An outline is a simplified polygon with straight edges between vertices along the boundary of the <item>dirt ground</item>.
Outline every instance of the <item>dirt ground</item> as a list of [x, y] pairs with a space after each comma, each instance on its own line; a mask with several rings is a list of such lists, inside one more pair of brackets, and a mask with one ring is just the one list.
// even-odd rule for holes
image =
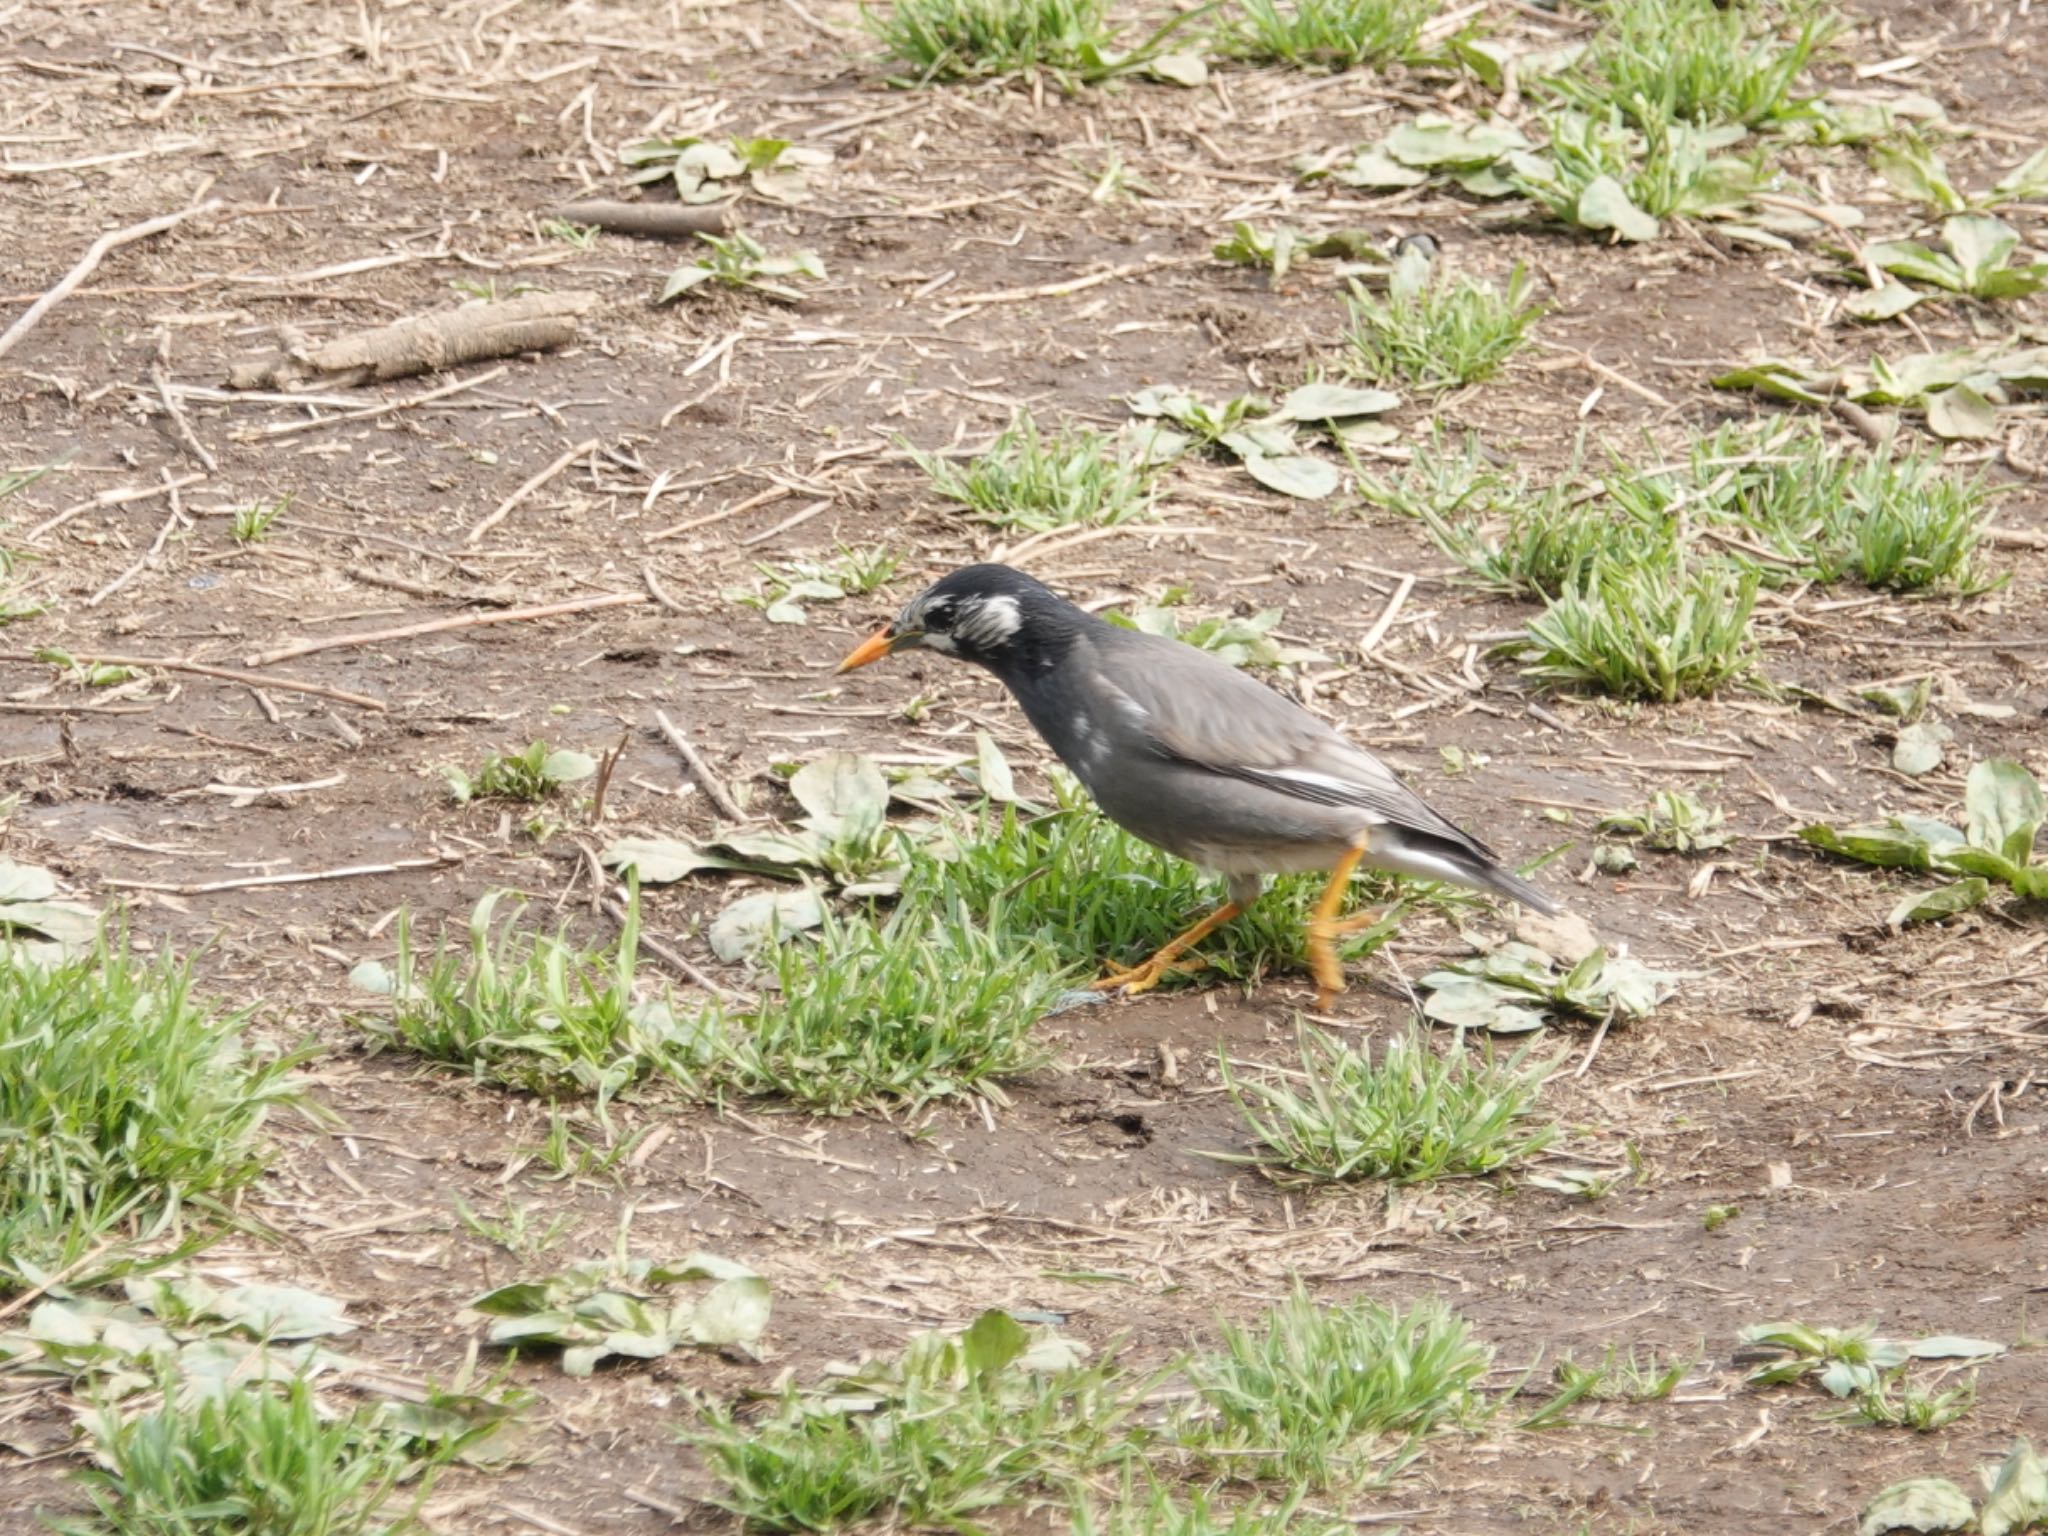
[[[1349, 1514], [1425, 1532], [1844, 1530], [1878, 1487], [1917, 1472], [1967, 1479], [2022, 1431], [2048, 1436], [2048, 1352], [2020, 1349], [1982, 1368], [1975, 1411], [1933, 1436], [1844, 1424], [1821, 1393], [1745, 1389], [1736, 1331], [1772, 1319], [2039, 1340], [2048, 1308], [2048, 926], [2010, 904], [1897, 936], [1882, 926], [1897, 883], [1809, 856], [1790, 834], [1804, 819], [1959, 813], [1961, 764], [2001, 754], [2048, 774], [2048, 485], [2048, 430], [2020, 411], [2010, 451], [1974, 454], [2001, 485], [2003, 592], [1905, 603], [1847, 588], [1766, 605], [1767, 671], [1832, 691], [1929, 675], [1957, 749], [1926, 779], [1894, 773], [1882, 725], [1758, 695], [1640, 710], [1534, 693], [1487, 645], [1529, 612], [1461, 586], [1414, 526], [1354, 502], [1286, 503], [1217, 466], [1176, 469], [1158, 525], [1041, 544], [1030, 568], [1084, 601], [1188, 587], [1204, 608], [1286, 606], [1285, 630], [1333, 654], [1314, 702], [1401, 767], [1438, 806], [1520, 860], [1672, 784], [1725, 807], [1743, 837], [1711, 863], [1653, 854], [1631, 879], [1591, 878], [1582, 844], [1545, 876], [1605, 936], [1690, 979], [1647, 1023], [1561, 1039], [1576, 1061], [1548, 1090], [1578, 1163], [1624, 1174], [1598, 1203], [1521, 1186], [1290, 1193], [1204, 1152], [1244, 1146], [1213, 1058], [1283, 1058], [1310, 990], [1293, 975], [1244, 991], [1194, 986], [1047, 1021], [1057, 1058], [995, 1109], [836, 1119], [623, 1106], [623, 1126], [660, 1125], [622, 1178], [542, 1183], [518, 1155], [546, 1132], [542, 1105], [362, 1049], [345, 975], [389, 948], [395, 908], [431, 928], [506, 886], [599, 932], [581, 850], [618, 831], [706, 833], [712, 813], [650, 721], [657, 707], [685, 726], [721, 777], [777, 811], [769, 765], [832, 748], [937, 755], [988, 729], [1021, 766], [1048, 759], [992, 682], [938, 660], [835, 679], [835, 659], [927, 577], [1003, 545], [937, 503], [895, 444], [982, 443], [1019, 406], [1116, 425], [1127, 393], [1163, 381], [1226, 394], [1295, 381], [1343, 323], [1340, 291], [1310, 272], [1279, 288], [1207, 254], [1235, 218], [1437, 235], [1461, 269], [1497, 278], [1526, 262], [1550, 307], [1530, 353], [1435, 414], [1532, 467], [1563, 465], [1576, 435], [1663, 442], [1754, 408], [1705, 381], [1753, 349], [1855, 356], [1862, 338], [1823, 324], [1825, 258], [1732, 250], [1705, 232], [1615, 250], [1434, 193], [1377, 198], [1293, 180], [1293, 156], [1366, 139], [1458, 91], [1441, 78], [1224, 69], [1209, 88], [889, 90], [845, 3], [7, 4], [0, 0], [0, 323], [10, 323], [105, 231], [218, 198], [171, 233], [118, 248], [0, 363], [0, 471], [62, 465], [0, 506], [0, 535], [48, 611], [0, 629], [0, 790], [23, 794], [4, 851], [55, 868], [75, 896], [126, 908], [139, 941], [193, 952], [213, 992], [260, 1006], [264, 1033], [328, 1046], [310, 1073], [332, 1124], [281, 1123], [278, 1168], [249, 1206], [278, 1236], [212, 1249], [204, 1273], [285, 1280], [348, 1298], [358, 1349], [411, 1379], [448, 1376], [479, 1331], [462, 1303], [520, 1268], [454, 1216], [529, 1203], [576, 1223], [550, 1259], [605, 1253], [628, 1205], [639, 1252], [724, 1252], [771, 1277], [777, 1301], [765, 1365], [681, 1355], [578, 1382], [535, 1360], [514, 1377], [541, 1397], [526, 1465], [447, 1478], [427, 1513], [440, 1531], [730, 1529], [673, 1433], [693, 1392], [724, 1398], [997, 1306], [1066, 1315], [1070, 1332], [1152, 1362], [1273, 1301], [1297, 1272], [1324, 1298], [1445, 1296], [1512, 1367], [1619, 1346], [1701, 1354], [1676, 1396], [1552, 1432], [1452, 1442]], [[773, 249], [815, 249], [830, 275], [801, 306], [715, 294], [652, 306], [676, 248], [609, 234], [584, 251], [540, 231], [547, 208], [617, 184], [616, 148], [653, 129], [781, 136], [834, 153], [808, 204], [741, 203], [741, 223]], [[1996, 131], [1949, 152], [1959, 180], [2009, 164], [2048, 135], [2040, 7], [1856, 2], [1827, 81], [1866, 65]], [[314, 339], [523, 287], [599, 295], [576, 346], [300, 402], [217, 388], [286, 328]], [[625, 737], [602, 833], [574, 820], [540, 842], [494, 808], [453, 806], [439, 770], [539, 738], [599, 753]], [[718, 595], [773, 562], [879, 540], [910, 556], [886, 590], [782, 627]], [[0, 1531], [67, 1501], [59, 1404], [14, 1404], [0, 1457]], [[355, 643], [259, 666], [261, 652], [511, 606], [647, 591], [648, 570], [669, 601]], [[89, 691], [28, 654], [44, 647], [257, 670], [260, 686], [174, 669]], [[710, 967], [698, 927], [734, 886], [702, 877], [647, 893], [650, 931]], [[1378, 963], [1337, 1006], [1343, 1031], [1384, 1035], [1409, 1008]], [[1910, 222], [1848, 154], [1833, 173], [1887, 233]], [[1425, 922], [1389, 950], [1409, 976], [1460, 941]], [[230, 538], [233, 511], [288, 496], [262, 543]], [[1112, 145], [1147, 196], [1090, 199]], [[212, 882], [367, 866], [387, 872], [205, 892]], [[590, 441], [478, 540], [468, 532], [539, 471]], [[1416, 582], [1371, 661], [1357, 647], [1406, 576]], [[1984, 323], [1957, 309], [1920, 320], [1936, 345]], [[1489, 760], [1451, 777], [1437, 750], [1454, 744]], [[1503, 25], [1571, 25], [1504, 5]], [[1116, 270], [1076, 292], [1018, 293]]]

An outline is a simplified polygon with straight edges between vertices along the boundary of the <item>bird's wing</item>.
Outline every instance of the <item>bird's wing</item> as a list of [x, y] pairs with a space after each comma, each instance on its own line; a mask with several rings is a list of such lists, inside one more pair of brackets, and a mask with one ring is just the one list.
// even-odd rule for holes
[[1162, 755], [1321, 804], [1358, 808], [1372, 820], [1485, 852], [1483, 845], [1431, 808], [1380, 761], [1292, 702], [1226, 663], [1181, 642], [1131, 631], [1113, 630], [1095, 637], [1110, 668], [1098, 676], [1106, 705]]

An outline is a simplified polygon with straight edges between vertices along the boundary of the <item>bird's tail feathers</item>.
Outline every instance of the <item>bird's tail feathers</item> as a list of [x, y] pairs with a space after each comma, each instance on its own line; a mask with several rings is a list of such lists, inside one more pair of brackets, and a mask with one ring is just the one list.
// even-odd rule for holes
[[1409, 828], [1385, 825], [1375, 828], [1368, 859], [1387, 868], [1424, 879], [1442, 880], [1505, 897], [1544, 915], [1556, 915], [1561, 905], [1527, 880], [1502, 866], [1481, 844], [1465, 838], [1454, 839]]

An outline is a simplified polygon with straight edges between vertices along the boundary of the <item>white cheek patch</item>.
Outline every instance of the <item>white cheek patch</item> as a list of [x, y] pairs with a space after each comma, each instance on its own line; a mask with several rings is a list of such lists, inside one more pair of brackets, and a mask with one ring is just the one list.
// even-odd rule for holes
[[1021, 615], [1016, 598], [1007, 594], [996, 594], [964, 604], [952, 627], [952, 633], [982, 650], [997, 650], [1016, 634], [1021, 626]]
[[920, 647], [935, 650], [947, 655], [958, 655], [958, 649], [952, 634], [940, 631], [927, 631], [918, 642]]

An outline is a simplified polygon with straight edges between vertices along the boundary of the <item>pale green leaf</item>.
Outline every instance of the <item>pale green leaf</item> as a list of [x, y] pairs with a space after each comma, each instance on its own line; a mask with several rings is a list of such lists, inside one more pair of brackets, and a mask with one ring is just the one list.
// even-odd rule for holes
[[1942, 1478], [1916, 1478], [1893, 1484], [1878, 1494], [1865, 1508], [1859, 1520], [1858, 1536], [1882, 1536], [1895, 1531], [1917, 1532], [1926, 1536], [1969, 1530], [1975, 1518], [1975, 1506], [1957, 1485]]
[[1972, 876], [1931, 891], [1911, 893], [1896, 904], [1887, 917], [1887, 925], [1896, 929], [1912, 923], [1940, 920], [1974, 908], [1988, 897], [1990, 887], [1986, 878]]
[[806, 887], [796, 891], [761, 893], [741, 898], [724, 909], [708, 927], [706, 937], [718, 959], [731, 963], [749, 956], [773, 938], [784, 937], [822, 924], [826, 916], [823, 902], [816, 891]]
[[1270, 455], [1254, 452], [1243, 459], [1245, 470], [1261, 484], [1284, 495], [1306, 500], [1318, 500], [1335, 493], [1341, 482], [1341, 474], [1335, 466], [1322, 460], [1300, 455]]
[[2048, 817], [2048, 806], [2038, 783], [2027, 769], [2016, 761], [1993, 759], [1974, 764], [1966, 780], [1965, 803], [1967, 818], [1965, 837], [1972, 846], [1997, 854], [2016, 866], [2029, 864], [2038, 829]]
[[1661, 228], [1657, 219], [1637, 207], [1613, 176], [1601, 175], [1589, 182], [1580, 194], [1575, 213], [1576, 222], [1591, 230], [1611, 230], [1621, 239], [1632, 242], [1656, 240]]
[[1926, 397], [1926, 409], [1929, 431], [1946, 440], [1978, 440], [1991, 438], [1998, 432], [1997, 406], [1967, 384], [1960, 383]]

